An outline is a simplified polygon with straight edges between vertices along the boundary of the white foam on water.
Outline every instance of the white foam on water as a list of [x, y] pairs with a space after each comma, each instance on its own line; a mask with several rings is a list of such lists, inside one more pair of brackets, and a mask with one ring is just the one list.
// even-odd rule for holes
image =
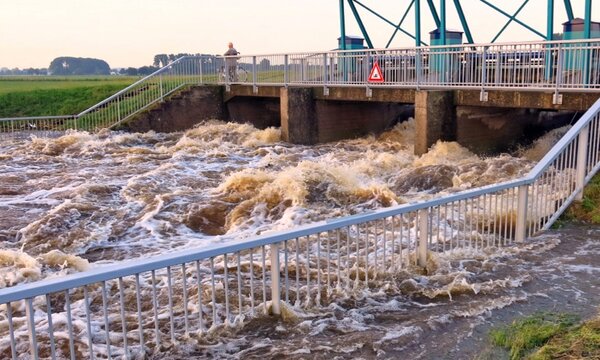
[[[457, 143], [439, 142], [420, 158], [413, 155], [414, 120], [406, 121], [381, 135], [308, 147], [281, 143], [279, 129], [258, 130], [249, 125], [207, 121], [182, 134], [129, 134], [104, 131], [97, 134], [73, 131], [57, 139], [34, 138], [30, 141], [0, 143], [0, 178], [10, 185], [10, 192], [0, 194], [0, 215], [11, 217], [11, 225], [0, 225], [0, 238], [11, 250], [0, 250], [0, 287], [76, 272], [126, 259], [141, 259], [170, 251], [207, 246], [293, 228], [303, 224], [424, 199], [523, 176], [534, 162], [505, 154], [491, 158], [480, 158]], [[414, 253], [403, 253], [405, 268], [389, 276], [369, 270], [370, 288], [357, 276], [332, 291], [329, 307], [313, 306], [321, 300], [303, 285], [298, 289], [302, 301], [311, 300], [306, 308], [285, 307], [284, 324], [273, 327], [278, 332], [325, 338], [331, 332], [344, 335], [359, 333], [371, 334], [363, 340], [341, 345], [315, 344], [283, 350], [288, 355], [312, 354], [321, 350], [346, 355], [369, 346], [379, 352], [382, 345], [416, 337], [424, 330], [415, 324], [403, 324], [392, 327], [379, 324], [381, 314], [389, 313], [404, 319], [410, 311], [429, 313], [422, 322], [442, 326], [457, 317], [476, 317], [526, 297], [515, 292], [531, 277], [522, 274], [490, 279], [486, 272], [525, 252], [540, 253], [554, 248], [559, 240], [548, 239], [542, 243], [503, 249], [456, 249], [429, 257], [426, 275], [407, 264], [414, 263]], [[228, 328], [220, 322], [192, 337], [211, 355], [235, 358], [262, 352], [281, 353], [274, 341], [236, 337], [239, 332], [261, 320], [272, 304], [259, 297], [255, 303], [256, 319], [229, 313]], [[85, 305], [79, 293], [73, 294], [72, 311], [78, 355], [88, 356]], [[211, 282], [208, 264], [201, 263], [203, 314], [210, 319]], [[238, 264], [217, 256], [213, 264], [217, 273], [215, 289], [220, 293], [225, 284], [222, 274], [226, 265], [233, 271]], [[24, 303], [13, 303], [17, 337], [27, 338]], [[97, 356], [105, 354], [102, 319], [94, 319], [92, 329]], [[54, 313], [55, 337], [68, 341], [65, 313]], [[156, 274], [160, 304], [168, 303], [165, 274]], [[41, 325], [47, 322], [43, 298], [36, 298], [35, 322]], [[476, 299], [503, 294], [491, 303], [482, 300], [468, 309], [461, 305], [463, 295]], [[379, 246], [378, 253], [371, 252], [367, 261], [381, 259], [384, 236], [375, 236], [372, 244]], [[446, 226], [446, 233], [433, 236], [434, 243], [463, 234]], [[442, 317], [436, 313], [450, 299], [458, 309]], [[198, 313], [198, 294], [193, 292], [186, 307], [193, 313]], [[220, 320], [227, 316], [222, 299], [218, 299], [214, 310]], [[125, 279], [128, 302], [135, 303], [132, 279]], [[113, 340], [113, 354], [124, 354], [117, 331]], [[443, 221], [445, 215], [465, 221], [454, 208], [433, 221]], [[489, 235], [472, 232], [473, 241], [489, 241]], [[159, 320], [167, 321], [170, 315], [165, 305], [158, 313]], [[355, 264], [354, 274], [367, 274], [363, 264]], [[88, 289], [97, 303], [102, 296], [98, 289]], [[241, 267], [250, 268], [248, 254], [241, 256]], [[573, 267], [572, 271], [598, 272], [597, 268]], [[116, 307], [111, 314], [111, 323], [120, 321]], [[221, 336], [229, 342], [201, 343]], [[417, 231], [413, 225], [405, 233], [416, 239]], [[140, 280], [145, 287], [152, 283], [147, 273]], [[10, 344], [1, 339], [0, 353], [4, 353]], [[153, 319], [153, 312], [144, 310], [143, 319]], [[249, 303], [250, 293], [240, 294], [244, 303]], [[492, 212], [492, 217], [508, 217], [512, 215]], [[311, 260], [301, 253], [299, 263]], [[262, 267], [254, 253], [254, 267]], [[139, 358], [144, 356], [138, 349], [131, 349]], [[42, 325], [38, 335], [48, 337]], [[6, 322], [0, 314], [0, 330]], [[114, 292], [110, 301], [119, 303]], [[567, 171], [556, 176], [571, 176]], [[318, 251], [313, 243], [310, 252]], [[132, 324], [131, 336], [137, 331]]]

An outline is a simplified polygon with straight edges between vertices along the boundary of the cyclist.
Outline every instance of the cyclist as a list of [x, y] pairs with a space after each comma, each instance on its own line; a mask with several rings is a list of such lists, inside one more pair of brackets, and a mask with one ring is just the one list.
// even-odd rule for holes
[[227, 72], [230, 81], [236, 82], [238, 81], [236, 67], [237, 69], [237, 61], [240, 57], [236, 57], [239, 53], [233, 46], [233, 42], [228, 42], [228, 50], [224, 54], [226, 57], [225, 61], [226, 65]]

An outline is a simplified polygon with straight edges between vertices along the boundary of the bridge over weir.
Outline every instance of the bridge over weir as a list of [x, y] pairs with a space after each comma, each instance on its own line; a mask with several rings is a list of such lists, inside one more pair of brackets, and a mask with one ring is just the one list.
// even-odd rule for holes
[[[357, 294], [357, 290], [376, 288], [382, 278], [410, 268], [425, 267], [432, 254], [460, 248], [490, 249], [519, 244], [549, 228], [574, 199], [581, 199], [584, 186], [600, 168], [600, 101], [594, 101], [600, 93], [599, 58], [600, 40], [471, 45], [247, 56], [237, 59], [238, 66], [246, 68], [246, 78], [229, 79], [222, 74], [223, 57], [183, 57], [78, 115], [0, 120], [0, 132], [13, 136], [53, 134], [69, 129], [90, 131], [142, 123], [164, 125], [166, 114], [182, 108], [195, 110], [192, 122], [204, 116], [231, 116], [237, 98], [247, 103], [264, 98], [263, 109], [275, 98], [285, 136], [311, 136], [325, 127], [301, 127], [318, 111], [334, 113], [343, 105], [394, 104], [415, 103], [417, 122], [426, 129], [422, 133], [439, 135], [459, 107], [473, 106], [479, 109], [510, 107], [585, 111], [581, 118], [539, 163], [523, 178], [411, 204], [406, 204], [342, 218], [326, 220], [285, 231], [201, 249], [180, 251], [138, 261], [96, 267], [81, 273], [0, 289], [0, 310], [7, 324], [0, 329], [0, 338], [6, 339], [6, 355], [16, 359], [29, 353], [32, 358], [60, 353], [75, 358], [119, 357], [132, 358], [158, 349], [157, 344], [181, 344], [193, 334], [201, 335], [212, 329], [237, 323], [248, 317], [282, 313], [282, 307], [314, 308]], [[375, 61], [381, 66], [383, 81], [375, 84], [367, 80]]]
[[[0, 119], [0, 132], [20, 134], [63, 131], [69, 128], [87, 130], [109, 127], [127, 128], [136, 131], [152, 129], [159, 131], [183, 130], [204, 119], [214, 118], [230, 121], [249, 121], [260, 127], [281, 126], [284, 139], [296, 143], [310, 144], [358, 136], [381, 130], [406, 116], [406, 104], [414, 104], [417, 129], [415, 152], [422, 153], [438, 140], [456, 140], [478, 152], [494, 150], [513, 139], [520, 137], [528, 124], [539, 123], [538, 117], [527, 116], [527, 110], [566, 111], [586, 111], [600, 94], [600, 39], [583, 40], [497, 44], [472, 44], [374, 50], [366, 49], [342, 51], [240, 56], [236, 58], [237, 70], [234, 76], [225, 76], [225, 58], [217, 56], [197, 56], [181, 58], [105, 100], [79, 114], [55, 117]], [[377, 82], [370, 81], [369, 76], [376, 63], [381, 69], [381, 79]]]

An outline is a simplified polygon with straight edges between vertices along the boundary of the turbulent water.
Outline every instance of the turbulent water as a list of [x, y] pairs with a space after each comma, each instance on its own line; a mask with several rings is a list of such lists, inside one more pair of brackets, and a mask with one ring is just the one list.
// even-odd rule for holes
[[[282, 143], [278, 129], [258, 130], [248, 125], [209, 121], [184, 133], [160, 134], [151, 132], [142, 134], [103, 132], [96, 134], [72, 132], [57, 138], [32, 138], [28, 141], [4, 140], [0, 146], [0, 287], [85, 270], [95, 265], [146, 257], [182, 248], [197, 248], [234, 239], [244, 239], [267, 231], [287, 229], [305, 223], [428, 198], [523, 176], [565, 129], [560, 129], [539, 140], [534, 146], [518, 153], [482, 158], [453, 142], [439, 142], [424, 156], [413, 156], [414, 120], [409, 120], [378, 136], [308, 147]], [[341, 356], [362, 356], [365, 343], [359, 339], [365, 336], [372, 337], [367, 353], [376, 354], [391, 342], [399, 349], [425, 333], [424, 327], [409, 319], [424, 313], [432, 330], [459, 317], [477, 317], [492, 308], [502, 307], [523, 297], [512, 292], [530, 279], [528, 273], [503, 277], [507, 262], [516, 261], [520, 248], [495, 253], [454, 251], [440, 255], [432, 275], [422, 279], [408, 270], [398, 275], [401, 281], [383, 282], [379, 292], [371, 293], [354, 303], [336, 303], [323, 312], [292, 313], [290, 322], [277, 325], [264, 318], [253, 321], [225, 345], [211, 337], [191, 351], [202, 356], [226, 356], [245, 357], [268, 350], [272, 355], [303, 357], [309, 342], [309, 351], [326, 354], [331, 351]], [[452, 311], [436, 312], [440, 296], [444, 299], [466, 296], [465, 302], [455, 302]], [[468, 306], [471, 294], [482, 294], [492, 302], [476, 306]], [[278, 339], [290, 339], [292, 350], [282, 350]], [[432, 300], [416, 301], [406, 294]], [[269, 334], [269, 340], [259, 340]]]

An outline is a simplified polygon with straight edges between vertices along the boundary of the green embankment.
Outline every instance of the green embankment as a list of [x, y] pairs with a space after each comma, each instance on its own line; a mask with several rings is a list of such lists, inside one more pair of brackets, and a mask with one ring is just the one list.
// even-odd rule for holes
[[108, 76], [86, 77], [55, 77], [51, 76], [43, 77], [0, 77], [0, 117], [44, 116], [76, 114], [82, 111], [126, 87], [136, 81], [138, 77]]

